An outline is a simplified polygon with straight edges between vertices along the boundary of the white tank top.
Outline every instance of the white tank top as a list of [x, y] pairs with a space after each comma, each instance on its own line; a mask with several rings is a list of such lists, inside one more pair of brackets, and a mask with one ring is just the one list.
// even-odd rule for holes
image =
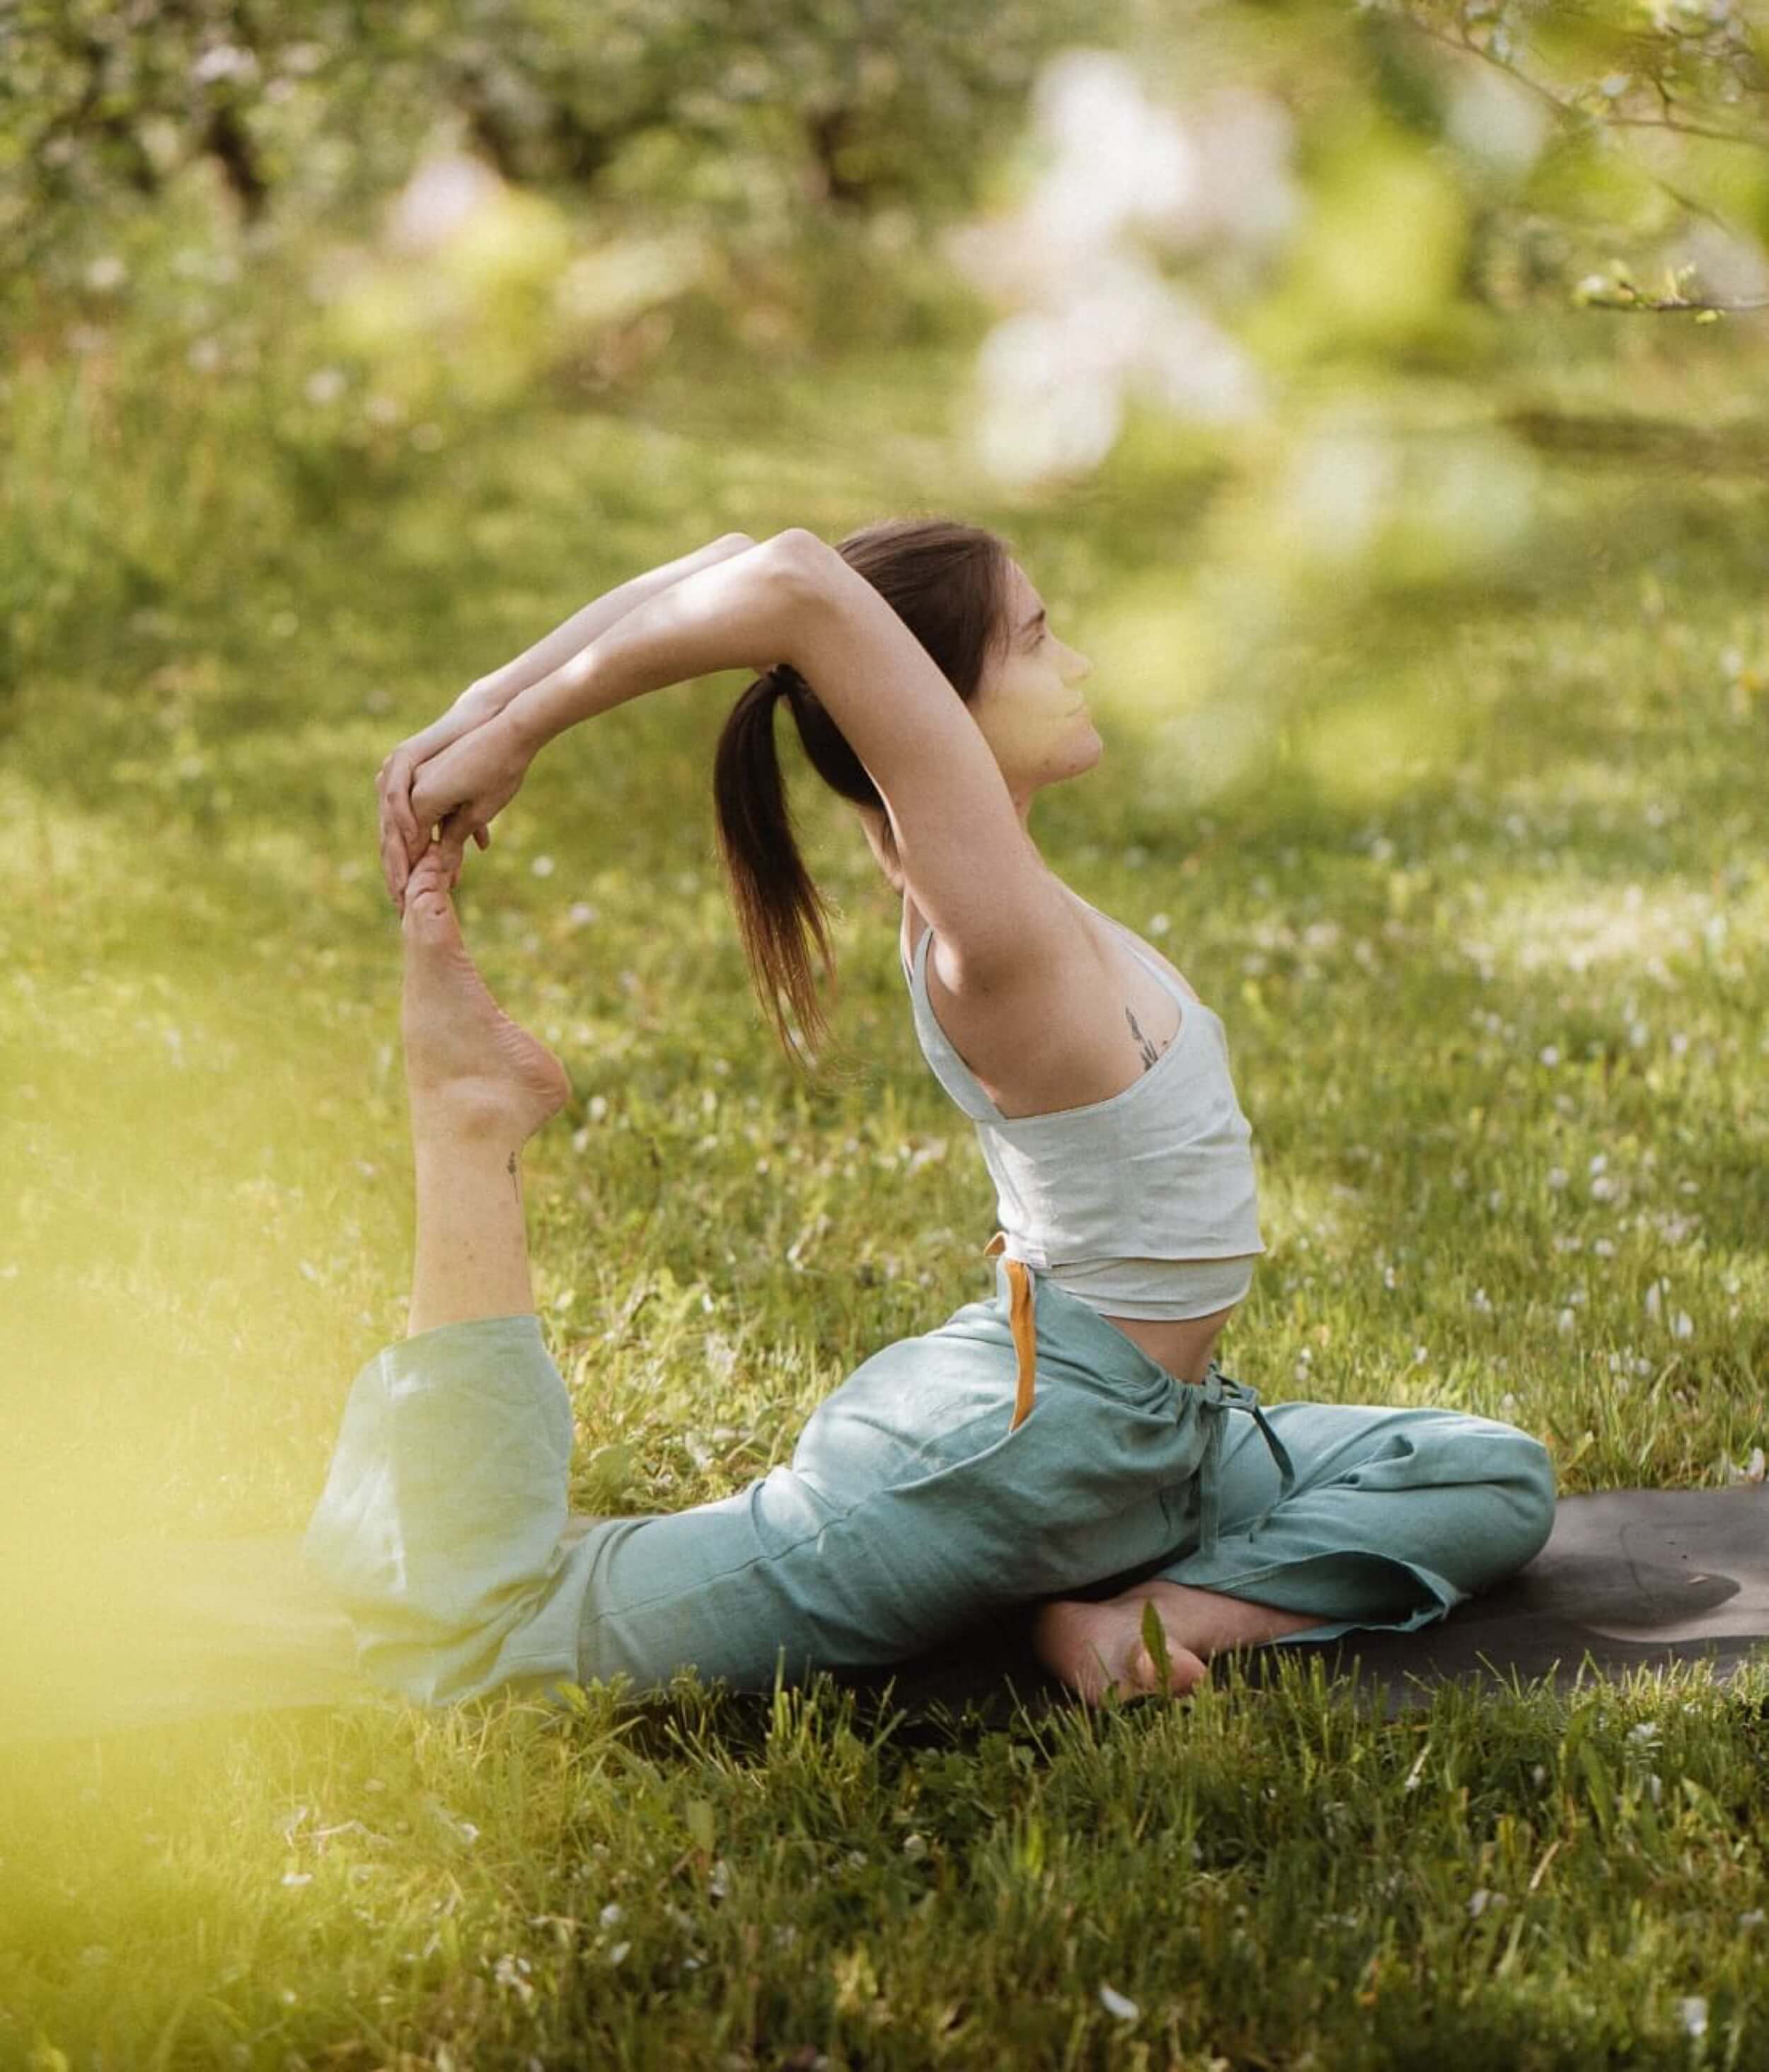
[[1191, 998], [1131, 933], [1111, 923], [1180, 1006], [1179, 1030], [1157, 1062], [1120, 1094], [1077, 1108], [1013, 1119], [1002, 1115], [940, 1030], [927, 989], [926, 967], [934, 931], [925, 928], [906, 971], [919, 1041], [927, 1061], [949, 1096], [974, 1123], [985, 1162], [996, 1186], [998, 1221], [1006, 1238], [1006, 1256], [1025, 1260], [1095, 1309], [1131, 1318], [1170, 1319], [1207, 1314], [1242, 1299], [1252, 1283], [1252, 1260], [1266, 1249], [1258, 1229], [1250, 1126], [1234, 1095], [1224, 1025], [1212, 1010]]

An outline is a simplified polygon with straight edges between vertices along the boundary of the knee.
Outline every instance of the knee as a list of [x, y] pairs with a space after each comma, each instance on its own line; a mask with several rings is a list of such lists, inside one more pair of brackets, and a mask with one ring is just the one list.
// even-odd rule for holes
[[1493, 1581], [1515, 1573], [1540, 1554], [1551, 1536], [1557, 1513], [1557, 1486], [1552, 1458], [1545, 1446], [1525, 1433], [1508, 1429], [1506, 1441], [1507, 1457], [1500, 1472], [1493, 1477], [1491, 1486], [1500, 1501], [1493, 1507], [1490, 1541], [1485, 1551], [1494, 1572]]

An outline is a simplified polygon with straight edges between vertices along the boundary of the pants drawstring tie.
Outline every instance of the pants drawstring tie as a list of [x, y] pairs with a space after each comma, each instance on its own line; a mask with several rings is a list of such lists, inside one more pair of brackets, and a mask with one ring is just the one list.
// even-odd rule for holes
[[1292, 1459], [1261, 1408], [1258, 1391], [1222, 1373], [1213, 1357], [1203, 1381], [1196, 1385], [1212, 1412], [1200, 1474], [1200, 1553], [1213, 1552], [1219, 1539], [1220, 1453], [1227, 1411], [1231, 1406], [1248, 1411], [1253, 1416], [1280, 1472], [1280, 1503], [1294, 1491], [1295, 1476]]
[[[1258, 1391], [1223, 1373], [1212, 1357], [1203, 1381], [1194, 1384], [1175, 1379], [1179, 1386], [1198, 1389], [1212, 1414], [1200, 1470], [1200, 1552], [1207, 1554], [1215, 1550], [1219, 1539], [1220, 1457], [1224, 1421], [1229, 1407], [1244, 1409], [1252, 1414], [1280, 1472], [1280, 1501], [1293, 1492], [1295, 1479], [1293, 1462], [1260, 1407]], [[1011, 1287], [1010, 1327], [1017, 1356], [1016, 1402], [1010, 1430], [1016, 1430], [1031, 1411], [1035, 1387], [1035, 1320], [1034, 1281], [1024, 1262], [1009, 1256], [1002, 1260]], [[985, 1257], [998, 1258], [1006, 1252], [1006, 1235], [999, 1230], [985, 1248]]]

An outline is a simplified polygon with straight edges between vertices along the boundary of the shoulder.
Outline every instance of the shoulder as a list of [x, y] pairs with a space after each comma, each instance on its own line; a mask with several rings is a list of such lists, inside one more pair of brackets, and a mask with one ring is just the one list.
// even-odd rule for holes
[[899, 941], [903, 956], [912, 967], [926, 949], [927, 983], [931, 998], [943, 998], [961, 1006], [977, 1003], [993, 1009], [1074, 998], [1076, 989], [1092, 985], [1102, 976], [1105, 964], [1084, 915], [1052, 878], [1037, 926], [1025, 928], [1010, 955], [995, 956], [981, 966], [937, 931], [906, 885], [903, 894], [903, 922]]

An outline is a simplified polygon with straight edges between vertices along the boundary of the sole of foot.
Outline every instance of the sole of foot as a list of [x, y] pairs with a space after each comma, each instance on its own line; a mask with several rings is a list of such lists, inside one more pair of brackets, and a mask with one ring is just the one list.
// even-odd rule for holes
[[1041, 1606], [1034, 1622], [1034, 1646], [1041, 1663], [1091, 1707], [1103, 1704], [1113, 1692], [1121, 1700], [1150, 1696], [1185, 1696], [1208, 1678], [1207, 1663], [1162, 1623], [1170, 1671], [1165, 1684], [1142, 1637], [1146, 1597], [1125, 1597], [1097, 1602], [1060, 1600]]
[[415, 1123], [422, 1127], [492, 1133], [522, 1143], [565, 1104], [572, 1090], [565, 1069], [545, 1046], [500, 1010], [467, 951], [442, 865], [426, 857], [416, 866], [407, 885], [402, 930], [405, 960], [401, 1013], [408, 1087]]

